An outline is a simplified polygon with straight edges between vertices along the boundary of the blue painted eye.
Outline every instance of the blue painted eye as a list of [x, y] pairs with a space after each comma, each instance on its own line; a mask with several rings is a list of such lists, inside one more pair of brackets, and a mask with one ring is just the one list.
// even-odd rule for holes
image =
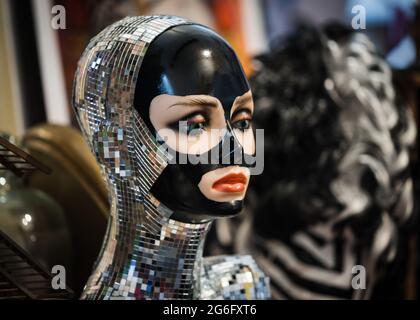
[[208, 122], [205, 116], [201, 114], [198, 113], [193, 115], [186, 118], [186, 132], [188, 135], [192, 135], [197, 136], [202, 134], [207, 127], [208, 126]]
[[251, 122], [251, 121], [247, 119], [243, 119], [238, 121], [233, 124], [233, 127], [243, 131], [250, 128]]
[[187, 124], [187, 134], [198, 135], [202, 134], [206, 127], [205, 123], [201, 122], [193, 122]]
[[233, 128], [238, 129], [242, 131], [244, 131], [250, 128], [252, 123], [252, 114], [249, 110], [245, 109], [235, 112], [235, 113], [232, 118], [231, 121]]

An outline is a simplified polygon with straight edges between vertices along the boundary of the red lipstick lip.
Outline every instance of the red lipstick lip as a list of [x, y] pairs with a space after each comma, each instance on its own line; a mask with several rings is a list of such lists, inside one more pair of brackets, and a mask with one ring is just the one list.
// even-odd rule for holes
[[245, 186], [247, 182], [247, 177], [242, 173], [232, 173], [223, 177], [215, 182], [214, 183], [212, 187], [214, 189], [221, 192], [238, 193], [242, 192], [245, 190]]

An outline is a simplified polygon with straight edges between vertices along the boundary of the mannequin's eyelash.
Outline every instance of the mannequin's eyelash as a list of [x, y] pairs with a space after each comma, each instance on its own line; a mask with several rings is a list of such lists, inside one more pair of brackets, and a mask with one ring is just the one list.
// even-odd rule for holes
[[210, 120], [208, 116], [205, 112], [199, 111], [201, 112], [193, 112], [174, 122], [170, 124], [169, 125], [170, 128], [177, 130], [179, 130], [179, 122], [182, 121], [189, 121], [187, 120], [195, 116], [200, 115], [204, 117], [205, 121], [205, 126], [209, 126], [210, 124]]
[[234, 110], [236, 111], [232, 114], [231, 119], [234, 119], [238, 114], [243, 113], [247, 113], [250, 117], [252, 121], [253, 117], [253, 113], [250, 109], [246, 108], [238, 108], [240, 109]]

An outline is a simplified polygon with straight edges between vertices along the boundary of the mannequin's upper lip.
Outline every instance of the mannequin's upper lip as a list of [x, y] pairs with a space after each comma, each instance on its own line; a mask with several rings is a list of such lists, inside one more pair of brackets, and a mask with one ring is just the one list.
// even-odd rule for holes
[[234, 184], [239, 183], [246, 184], [247, 182], [247, 177], [242, 173], [231, 173], [229, 174], [228, 174], [223, 177], [215, 182], [214, 181], [213, 187], [218, 184]]

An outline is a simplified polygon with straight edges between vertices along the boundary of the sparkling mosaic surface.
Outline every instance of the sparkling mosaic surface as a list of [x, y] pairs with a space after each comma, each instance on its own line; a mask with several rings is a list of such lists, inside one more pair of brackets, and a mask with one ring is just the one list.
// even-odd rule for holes
[[203, 259], [204, 263], [203, 274], [201, 278], [202, 299], [225, 300], [246, 300], [265, 299], [270, 296], [269, 285], [269, 281], [262, 271], [251, 256], [216, 256]]
[[82, 295], [82, 299], [234, 299], [265, 298], [269, 296], [267, 279], [251, 257], [230, 257], [202, 258], [204, 240], [211, 223], [194, 224], [184, 223], [171, 219], [172, 212], [151, 195], [150, 188], [167, 164], [168, 156], [160, 151], [158, 144], [132, 105], [137, 78], [141, 75], [140, 66], [149, 44], [158, 35], [172, 26], [191, 23], [181, 18], [167, 16], [128, 17], [110, 26], [91, 40], [80, 60], [74, 83], [73, 103], [80, 126], [99, 162], [110, 191], [111, 213], [108, 228], [101, 252]]

